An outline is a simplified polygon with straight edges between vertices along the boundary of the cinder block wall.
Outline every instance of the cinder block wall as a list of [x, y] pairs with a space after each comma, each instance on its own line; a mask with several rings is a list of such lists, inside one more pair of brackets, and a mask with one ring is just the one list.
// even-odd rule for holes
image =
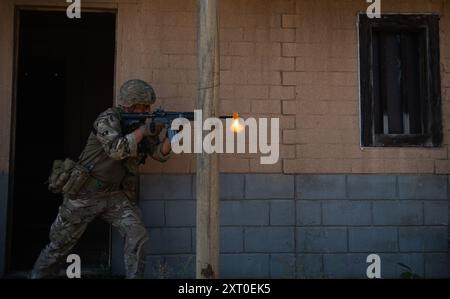
[[[426, 278], [449, 277], [448, 232], [448, 176], [420, 175], [292, 175], [268, 174], [226, 174], [221, 177], [221, 234], [220, 274], [225, 278], [365, 278], [368, 265], [365, 260], [369, 254], [378, 254], [381, 259], [381, 274], [383, 278], [398, 278], [406, 271], [397, 263], [402, 263], [410, 267], [415, 274]], [[147, 277], [158, 278], [191, 278], [195, 276], [195, 177], [191, 175], [148, 175], [140, 177], [142, 186], [140, 206], [150, 234], [150, 240], [146, 249], [148, 262], [146, 270]], [[116, 235], [114, 239], [114, 272], [122, 272], [121, 241]]]

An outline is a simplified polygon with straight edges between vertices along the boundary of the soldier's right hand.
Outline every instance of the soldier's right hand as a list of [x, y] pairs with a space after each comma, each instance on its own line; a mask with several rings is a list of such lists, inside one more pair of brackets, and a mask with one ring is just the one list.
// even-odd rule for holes
[[156, 136], [160, 134], [165, 125], [161, 123], [157, 123], [153, 121], [149, 120], [149, 121], [142, 125], [140, 128], [141, 131], [144, 136]]

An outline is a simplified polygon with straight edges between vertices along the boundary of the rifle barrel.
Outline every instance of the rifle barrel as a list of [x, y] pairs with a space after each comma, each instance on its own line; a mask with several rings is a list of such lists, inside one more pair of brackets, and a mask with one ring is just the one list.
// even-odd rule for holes
[[[162, 117], [174, 118], [183, 117], [192, 120], [194, 120], [194, 112], [161, 112], [163, 113], [158, 112], [156, 113], [123, 113], [120, 117], [124, 120], [134, 120], [150, 118], [164, 118]], [[233, 118], [233, 116], [225, 115], [224, 116], [220, 116], [217, 118], [224, 119]]]

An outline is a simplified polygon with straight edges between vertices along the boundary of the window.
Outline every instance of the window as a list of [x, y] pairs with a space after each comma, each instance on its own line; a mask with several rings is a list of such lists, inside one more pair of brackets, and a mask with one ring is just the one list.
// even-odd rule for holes
[[361, 112], [361, 146], [385, 147], [394, 146], [436, 147], [442, 144], [441, 105], [440, 69], [439, 54], [439, 19], [438, 15], [384, 15], [378, 19], [369, 19], [366, 15], [360, 14], [359, 19], [360, 90]]

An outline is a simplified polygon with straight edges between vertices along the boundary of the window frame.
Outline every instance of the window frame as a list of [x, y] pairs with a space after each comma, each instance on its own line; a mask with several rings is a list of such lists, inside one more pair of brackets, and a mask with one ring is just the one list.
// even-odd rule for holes
[[[441, 90], [440, 57], [439, 14], [400, 14], [396, 13], [384, 14], [379, 18], [370, 19], [365, 13], [359, 13], [357, 23], [358, 31], [359, 91], [360, 111], [361, 147], [441, 147], [443, 138], [442, 125]], [[420, 95], [426, 98], [420, 100], [426, 102], [422, 105], [427, 110], [420, 113], [426, 113], [427, 117], [424, 121], [424, 134], [376, 134], [373, 110], [374, 97], [373, 78], [373, 30], [397, 30], [403, 28], [409, 30], [425, 30], [426, 52], [424, 57], [426, 74], [420, 74], [426, 77], [426, 81], [422, 82], [425, 92]]]

